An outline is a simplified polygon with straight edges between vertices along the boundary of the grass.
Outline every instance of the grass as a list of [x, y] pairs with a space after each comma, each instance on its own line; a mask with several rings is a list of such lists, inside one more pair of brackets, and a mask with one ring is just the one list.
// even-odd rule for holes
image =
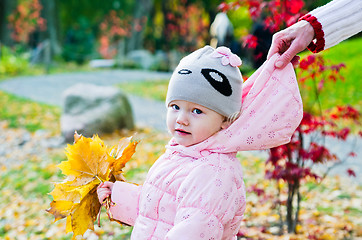
[[135, 94], [143, 97], [161, 101], [164, 101], [166, 98], [167, 89], [169, 80], [167, 78], [167, 80], [145, 81], [130, 83], [122, 83], [118, 85], [124, 92]]
[[[7, 171], [0, 171], [2, 180], [0, 184], [0, 188], [5, 190], [10, 188], [17, 192], [21, 192], [24, 198], [28, 199], [45, 196], [52, 190], [52, 182], [60, 176], [57, 169], [55, 167], [55, 161], [53, 160], [50, 162], [43, 162], [38, 158], [31, 158], [27, 161], [16, 165]], [[51, 197], [46, 197], [49, 199]]]
[[[335, 82], [327, 81], [320, 96], [320, 102], [323, 109], [328, 109], [338, 105], [351, 105], [356, 108], [361, 112], [362, 110], [362, 83], [361, 79], [362, 75], [362, 62], [360, 57], [362, 50], [362, 38], [355, 38], [341, 43], [320, 53], [327, 61], [327, 65], [344, 63], [347, 66], [340, 71], [345, 80], [338, 80]], [[301, 56], [307, 55], [311, 53], [304, 52]], [[304, 96], [307, 98], [314, 99], [310, 96]], [[304, 95], [309, 93], [303, 92]]]
[[58, 133], [60, 128], [59, 125], [60, 114], [61, 112], [60, 108], [44, 104], [40, 104], [17, 96], [0, 91], [0, 120], [4, 120], [7, 121], [9, 127], [14, 128], [26, 128], [29, 132], [34, 132], [40, 129], [49, 129], [54, 133]]
[[88, 65], [87, 64], [79, 65], [73, 62], [54, 61], [51, 65], [50, 65], [48, 70], [44, 65], [38, 64], [33, 65], [27, 64], [29, 65], [21, 67], [18, 71], [10, 72], [3, 74], [0, 71], [0, 82], [7, 79], [20, 76], [34, 76], [48, 74], [66, 73], [71, 72], [81, 72], [100, 71], [103, 69], [92, 68]]

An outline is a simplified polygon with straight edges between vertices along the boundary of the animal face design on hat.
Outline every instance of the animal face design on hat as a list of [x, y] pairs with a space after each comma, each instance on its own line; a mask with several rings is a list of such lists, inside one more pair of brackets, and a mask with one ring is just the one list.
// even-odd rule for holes
[[[230, 83], [225, 75], [219, 71], [215, 69], [211, 69], [206, 68], [202, 69], [201, 68], [201, 73], [204, 77], [211, 85], [216, 90], [222, 94], [226, 96], [230, 96], [232, 93], [232, 89]], [[182, 69], [177, 73], [180, 74], [192, 74], [192, 71], [187, 69]]]
[[240, 110], [241, 106], [241, 93], [242, 77], [239, 68], [241, 61], [239, 57], [231, 52], [227, 47], [220, 47], [216, 49], [207, 46], [198, 50], [183, 58], [175, 70], [170, 80], [166, 101], [167, 106], [172, 100], [183, 100], [193, 102], [199, 104], [217, 112], [224, 116], [228, 116]]

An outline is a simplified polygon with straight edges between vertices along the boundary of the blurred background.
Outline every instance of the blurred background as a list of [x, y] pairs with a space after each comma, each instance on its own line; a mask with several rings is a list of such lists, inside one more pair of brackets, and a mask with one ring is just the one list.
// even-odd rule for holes
[[[317, 7], [326, 4], [328, 0], [128, 0], [0, 0], [0, 239], [28, 240], [49, 239], [72, 239], [72, 233], [65, 234], [65, 220], [53, 222], [54, 216], [45, 212], [53, 198], [48, 194], [54, 187], [53, 183], [65, 180], [57, 165], [66, 160], [64, 134], [61, 123], [65, 115], [71, 118], [75, 128], [79, 127], [74, 115], [85, 113], [87, 119], [99, 123], [102, 116], [108, 133], [100, 135], [107, 145], [115, 145], [120, 138], [136, 135], [141, 140], [134, 157], [125, 167], [125, 175], [128, 181], [141, 184], [154, 161], [163, 153], [169, 137], [165, 129], [165, 98], [170, 74], [183, 56], [207, 44], [214, 46], [226, 45], [243, 60], [241, 71], [245, 80], [264, 62], [274, 33], [296, 22], [300, 16]], [[362, 181], [361, 140], [362, 80], [362, 42], [361, 33], [317, 55], [304, 50], [299, 67], [295, 68], [304, 106], [305, 120], [299, 129], [304, 129], [299, 138], [293, 138], [295, 146], [287, 147], [297, 158], [288, 160], [299, 167], [289, 168], [285, 158], [280, 158], [282, 165], [270, 164], [267, 152], [242, 152], [238, 156], [244, 169], [244, 177], [247, 188], [247, 209], [237, 239], [297, 239], [362, 239]], [[129, 239], [131, 228], [110, 221], [102, 211], [102, 227], [86, 233], [82, 239]], [[124, 120], [115, 120], [113, 113], [102, 113], [102, 103], [116, 103], [107, 91], [116, 92], [115, 98], [126, 101], [122, 107], [115, 106], [115, 112], [127, 111], [121, 117], [136, 122], [120, 127], [117, 123]], [[72, 99], [66, 111], [60, 95], [68, 89], [83, 96], [67, 95]], [[291, 216], [287, 203], [290, 196], [298, 196], [298, 200], [290, 201], [296, 211], [294, 219], [286, 219]], [[97, 86], [93, 92], [84, 85], [74, 87], [78, 83], [88, 83], [111, 87], [106, 91]], [[283, 171], [273, 175], [277, 169], [292, 170], [293, 180], [283, 179]], [[126, 94], [127, 100], [118, 94], [118, 90]], [[88, 115], [86, 110], [97, 109]], [[91, 133], [101, 133], [98, 128]], [[84, 102], [77, 101], [84, 96]]]
[[[255, 6], [245, 3], [250, 1], [228, 1], [235, 4], [232, 8], [226, 8], [227, 4], [220, 0], [115, 0], [76, 1], [68, 0], [0, 0], [0, 37], [2, 61], [0, 74], [15, 74], [20, 71], [26, 71], [27, 64], [46, 64], [46, 71], [51, 71], [51, 67], [58, 64], [71, 62], [81, 65], [87, 64], [94, 59], [112, 59], [112, 61], [93, 61], [92, 66], [107, 66], [127, 68], [145, 68], [161, 71], [171, 71], [182, 55], [207, 44], [218, 45], [213, 39], [222, 38], [219, 43], [228, 46], [251, 66], [259, 66], [264, 60], [264, 56], [259, 54], [270, 46], [271, 34], [291, 24], [303, 13], [328, 2], [328, 0], [284, 1], [295, 6], [297, 10], [290, 9], [292, 18], [273, 19], [275, 26], [265, 26], [265, 19], [270, 12], [261, 10], [263, 6], [261, 1], [253, 1], [259, 5]], [[249, 47], [254, 51], [245, 51], [248, 41], [253, 40], [250, 34], [259, 38], [258, 49], [250, 43]], [[217, 13], [227, 10], [226, 20], [221, 16], [213, 30], [211, 26], [216, 19]], [[15, 54], [17, 63], [7, 63], [5, 57], [10, 54]]]

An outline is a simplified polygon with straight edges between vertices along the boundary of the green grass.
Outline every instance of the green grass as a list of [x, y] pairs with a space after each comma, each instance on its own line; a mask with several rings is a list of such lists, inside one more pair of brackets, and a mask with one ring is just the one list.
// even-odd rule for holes
[[335, 210], [333, 207], [333, 206], [324, 207], [320, 206], [317, 206], [316, 210], [318, 210], [320, 212], [327, 214], [332, 214]]
[[12, 71], [5, 72], [5, 70], [1, 71], [0, 68], [0, 82], [9, 79], [20, 76], [34, 76], [48, 74], [53, 74], [73, 72], [83, 72], [100, 71], [103, 69], [99, 68], [91, 68], [87, 62], [87, 64], [79, 65], [73, 62], [55, 61], [47, 68], [44, 64], [34, 64], [36, 65], [25, 64], [21, 66], [17, 66], [17, 68]]
[[164, 101], [166, 98], [167, 89], [169, 80], [168, 79], [166, 80], [146, 81], [130, 83], [124, 83], [117, 85], [125, 92], [135, 94], [139, 96], [156, 100]]
[[[361, 79], [362, 75], [362, 62], [360, 57], [362, 50], [362, 38], [355, 38], [341, 43], [320, 53], [327, 61], [326, 65], [345, 63], [346, 67], [341, 70], [341, 73], [345, 80], [337, 80], [336, 82], [326, 81], [325, 86], [320, 95], [320, 102], [323, 110], [331, 108], [338, 105], [351, 105], [361, 111], [362, 111], [362, 83]], [[312, 95], [312, 93], [303, 92], [303, 96], [307, 99], [313, 99], [313, 97], [307, 95]], [[311, 53], [306, 52], [305, 51], [301, 56], [305, 56]]]
[[60, 130], [59, 124], [60, 116], [60, 108], [44, 104], [40, 104], [17, 96], [0, 91], [0, 120], [7, 121], [9, 127], [14, 128], [25, 128], [31, 132], [34, 132], [40, 129], [48, 129], [56, 133]]
[[31, 158], [27, 161], [25, 161], [21, 164], [11, 168], [6, 171], [0, 171], [0, 175], [2, 180], [0, 184], [0, 189], [12, 189], [18, 192], [21, 192], [23, 197], [26, 198], [39, 197], [46, 196], [53, 188], [52, 180], [57, 179], [59, 175], [58, 170], [54, 168], [55, 164], [50, 164], [39, 159], [35, 158]]

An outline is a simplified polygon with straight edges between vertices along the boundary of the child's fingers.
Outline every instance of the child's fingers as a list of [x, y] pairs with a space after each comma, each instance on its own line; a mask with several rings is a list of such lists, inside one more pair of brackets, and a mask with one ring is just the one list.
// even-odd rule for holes
[[98, 187], [97, 188], [97, 193], [99, 202], [102, 204], [107, 197], [111, 195], [113, 186], [113, 183], [108, 181], [106, 182], [100, 183]]
[[113, 186], [114, 183], [107, 181], [106, 182], [102, 182], [98, 185], [97, 189], [102, 188], [108, 188], [112, 190]]
[[105, 194], [110, 195], [111, 194], [111, 190], [107, 188], [101, 188], [97, 190], [97, 194], [100, 195]]
[[108, 188], [108, 189], [112, 190], [114, 183], [107, 181], [105, 182], [104, 182], [102, 187], [104, 188]]
[[102, 188], [104, 184], [102, 181], [98, 186], [97, 189]]
[[98, 197], [99, 202], [102, 204], [107, 197], [111, 195], [111, 191], [108, 189], [101, 189], [97, 191]]

